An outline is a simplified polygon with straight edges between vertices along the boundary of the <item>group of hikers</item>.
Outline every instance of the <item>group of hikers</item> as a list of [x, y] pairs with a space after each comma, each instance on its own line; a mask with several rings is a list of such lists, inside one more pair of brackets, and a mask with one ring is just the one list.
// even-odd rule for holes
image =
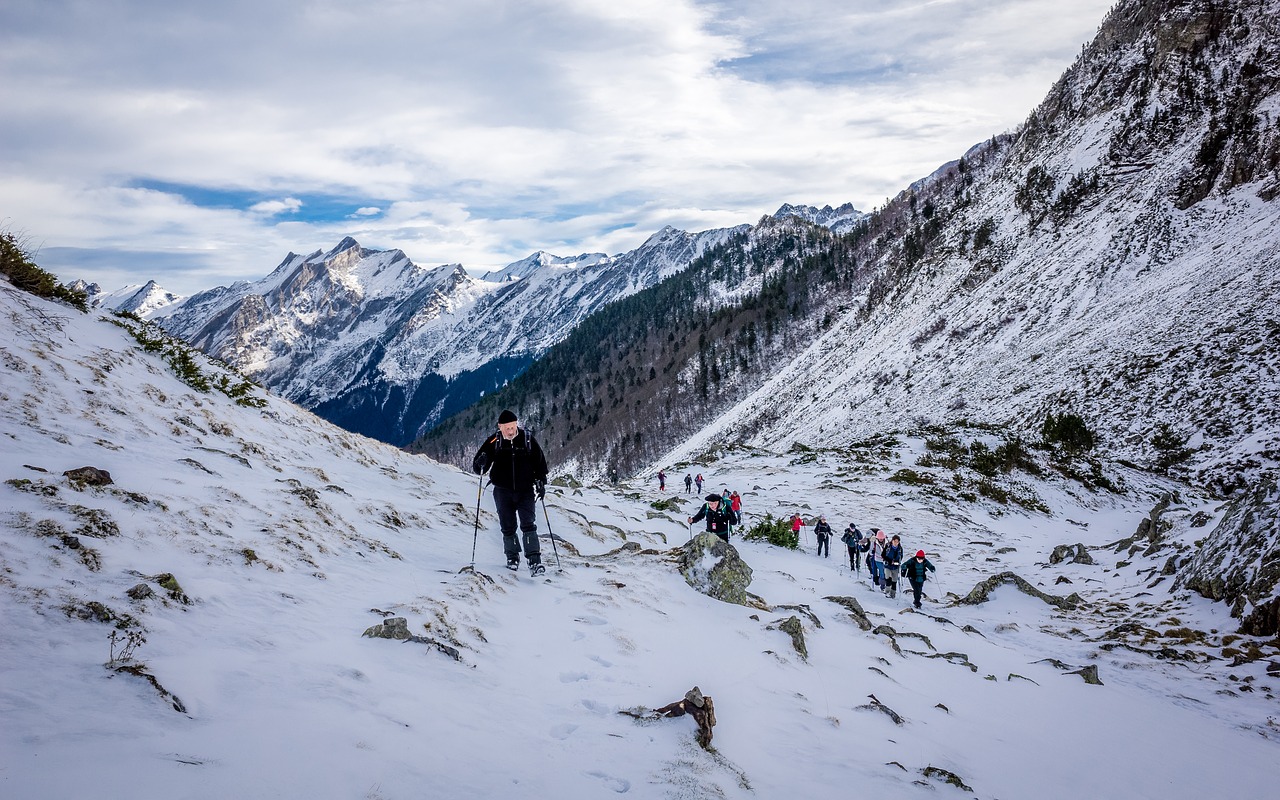
[[[894, 599], [897, 595], [899, 577], [906, 578], [910, 583], [913, 592], [914, 608], [920, 608], [927, 572], [936, 572], [936, 568], [927, 558], [924, 550], [918, 550], [913, 558], [904, 559], [904, 549], [899, 535], [889, 537], [882, 529], [872, 527], [866, 536], [851, 522], [840, 537], [848, 551], [851, 574], [860, 575], [864, 553], [867, 567], [873, 585]], [[832, 530], [824, 515], [820, 515], [814, 525], [819, 557], [829, 557]], [[792, 530], [799, 538], [804, 526], [803, 518], [797, 513], [791, 517]]]
[[[701, 473], [694, 475], [687, 473], [684, 477], [685, 493], [691, 493], [695, 490], [693, 488], [696, 483], [697, 492], [701, 494], [703, 486], [704, 479]], [[656, 475], [659, 483], [659, 491], [665, 491], [667, 476], [664, 469], [659, 469]]]
[[[508, 569], [518, 570], [522, 550], [531, 575], [543, 574], [536, 522], [536, 502], [544, 499], [548, 467], [544, 453], [532, 434], [519, 426], [518, 418], [511, 410], [503, 410], [497, 419], [497, 432], [486, 438], [473, 459], [472, 467], [477, 476], [489, 473]], [[927, 572], [936, 571], [923, 550], [918, 550], [913, 558], [903, 560], [903, 547], [899, 535], [888, 537], [882, 529], [872, 527], [866, 536], [851, 522], [841, 537], [848, 550], [851, 574], [860, 574], [863, 553], [873, 584], [891, 597], [896, 597], [899, 576], [909, 580], [914, 594], [914, 606], [919, 609]], [[689, 525], [705, 520], [706, 531], [728, 541], [734, 526], [740, 524], [742, 499], [739, 492], [726, 490], [706, 495], [701, 509], [687, 520]], [[825, 517], [820, 515], [814, 527], [820, 557], [829, 557], [832, 530]], [[694, 476], [687, 474], [685, 480], [686, 491], [691, 491], [695, 481], [700, 493], [704, 482], [702, 474]], [[799, 536], [805, 524], [798, 512], [791, 518], [792, 530]], [[660, 489], [665, 490], [665, 471], [658, 470]], [[479, 522], [479, 508], [477, 504], [477, 531]]]

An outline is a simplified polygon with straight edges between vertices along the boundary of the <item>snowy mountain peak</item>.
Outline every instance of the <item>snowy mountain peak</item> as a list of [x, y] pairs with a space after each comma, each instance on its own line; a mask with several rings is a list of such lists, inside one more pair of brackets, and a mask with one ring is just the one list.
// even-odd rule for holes
[[73, 282], [72, 287], [84, 291], [91, 306], [116, 311], [124, 311], [136, 314], [145, 318], [165, 313], [173, 308], [185, 298], [163, 289], [152, 279], [143, 285], [130, 285], [114, 291], [103, 293], [98, 283], [87, 284], [82, 281]]
[[609, 261], [610, 257], [603, 253], [586, 253], [571, 257], [565, 258], [540, 250], [521, 260], [510, 264], [502, 269], [485, 273], [481, 280], [501, 283], [526, 278], [541, 269], [549, 267], [574, 268], [595, 266]]
[[788, 217], [797, 217], [828, 228], [837, 233], [847, 232], [868, 215], [859, 211], [850, 203], [845, 203], [835, 209], [825, 204], [821, 209], [811, 205], [801, 205], [783, 204], [773, 216], [778, 219], [784, 219]]
[[330, 261], [340, 254], [352, 250], [359, 252], [361, 251], [359, 242], [352, 237], [346, 236], [331, 250], [322, 257], [325, 262]]

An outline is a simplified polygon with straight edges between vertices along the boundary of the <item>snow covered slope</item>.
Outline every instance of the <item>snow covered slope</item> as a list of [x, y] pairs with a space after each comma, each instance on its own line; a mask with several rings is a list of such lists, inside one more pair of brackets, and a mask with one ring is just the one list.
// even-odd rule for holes
[[[1228, 3], [1122, 2], [1020, 131], [981, 144], [878, 211], [854, 255], [859, 273], [851, 291], [834, 294], [804, 320], [810, 333], [790, 359], [764, 374], [731, 375], [732, 364], [720, 363], [720, 372], [751, 391], [722, 412], [718, 422], [662, 460], [678, 460], [716, 440], [737, 440], [772, 448], [966, 420], [982, 420], [1033, 437], [1048, 413], [1071, 411], [1090, 421], [1110, 454], [1149, 465], [1157, 460], [1154, 442], [1163, 432], [1185, 440], [1190, 457], [1178, 471], [1223, 493], [1251, 485], [1260, 474], [1280, 471], [1280, 240], [1280, 27], [1280, 5], [1274, 0], [1240, 0]], [[829, 327], [811, 324], [822, 313], [832, 313]]]
[[[1167, 507], [1167, 548], [1150, 557], [1103, 546], [1131, 534], [1167, 485], [1117, 467], [1118, 493], [1093, 493], [1064, 478], [1020, 480], [1022, 497], [1037, 497], [1043, 512], [988, 501], [960, 502], [886, 479], [923, 451], [918, 440], [782, 455], [735, 449], [714, 462], [678, 465], [745, 493], [748, 521], [794, 511], [884, 527], [927, 551], [939, 570], [922, 614], [843, 570], [839, 544], [830, 559], [734, 538], [753, 575], [758, 608], [725, 604], [693, 591], [674, 569], [671, 549], [688, 539], [689, 497], [662, 511], [648, 487], [552, 487], [541, 524], [547, 561], [561, 564], [545, 581], [505, 572], [487, 492], [471, 572], [477, 478], [335, 428], [282, 399], [243, 389], [211, 362], [150, 352], [110, 321], [22, 295], [0, 281], [0, 480], [0, 795], [28, 800], [80, 797], [518, 798], [628, 796], [650, 798], [834, 797], [857, 791], [892, 797], [960, 795], [986, 798], [1205, 797], [1227, 787], [1250, 796], [1269, 795], [1277, 753], [1275, 643], [1225, 638], [1226, 609], [1150, 578], [1169, 553], [1182, 553], [1215, 506], [1188, 494]], [[689, 719], [637, 720], [618, 712], [674, 702], [695, 684], [716, 702], [714, 752], [697, 747]], [[1004, 585], [978, 606], [940, 602], [1007, 570], [1056, 596], [1079, 592], [1081, 606], [1056, 607]], [[360, 636], [388, 618], [403, 618], [415, 641]], [[1051, 563], [1054, 546], [1078, 542], [1097, 564]], [[85, 465], [109, 471], [113, 483], [98, 488], [62, 474]], [[1089, 685], [1071, 670], [1093, 665], [1103, 685]], [[805, 657], [782, 624], [804, 635]], [[1234, 662], [1228, 648], [1261, 655]], [[850, 614], [863, 608], [869, 630]]]

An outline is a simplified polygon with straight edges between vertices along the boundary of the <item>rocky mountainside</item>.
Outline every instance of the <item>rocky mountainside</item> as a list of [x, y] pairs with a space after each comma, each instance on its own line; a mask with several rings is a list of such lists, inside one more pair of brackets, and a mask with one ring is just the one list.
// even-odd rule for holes
[[[1018, 131], [985, 141], [861, 221], [846, 236], [779, 228], [774, 219], [708, 253], [701, 262], [696, 315], [655, 315], [649, 306], [670, 307], [660, 286], [628, 304], [633, 316], [613, 317], [607, 343], [597, 330], [547, 354], [548, 374], [532, 371], [491, 403], [520, 406], [542, 419], [550, 443], [586, 473], [601, 474], [611, 463], [635, 469], [728, 441], [783, 448], [949, 421], [978, 420], [1034, 437], [1050, 412], [1079, 414], [1099, 433], [1100, 445], [1120, 458], [1168, 466], [1225, 494], [1280, 461], [1280, 315], [1272, 299], [1280, 289], [1280, 39], [1274, 0], [1229, 2], [1122, 2], [1108, 15], [1097, 36]], [[638, 392], [630, 369], [647, 359], [658, 368]], [[645, 446], [635, 451], [633, 434], [643, 431]], [[614, 417], [636, 420], [634, 433]]]
[[371, 250], [348, 237], [331, 250], [303, 256], [291, 253], [267, 278], [203, 292], [153, 315], [167, 330], [237, 368], [283, 396], [352, 431], [395, 444], [406, 443], [441, 419], [501, 386], [595, 310], [677, 273], [702, 251], [733, 233], [727, 229], [691, 234], [666, 227], [634, 251], [615, 257], [591, 254], [565, 259], [541, 252], [477, 280], [458, 264], [423, 269], [398, 250]]
[[[1280, 4], [1273, 0], [1127, 2], [1117, 3], [1090, 44], [1018, 130], [979, 144], [837, 237], [795, 219], [783, 230], [772, 220], [710, 252], [688, 274], [692, 285], [655, 287], [610, 310], [607, 324], [587, 323], [504, 391], [436, 429], [416, 446], [441, 458], [463, 459], [469, 436], [504, 405], [540, 421], [544, 443], [563, 467], [583, 475], [638, 471], [703, 458], [733, 444], [778, 449], [839, 446], [890, 432], [969, 423], [991, 426], [1013, 441], [1040, 442], [1047, 422], [1078, 420], [1097, 452], [1189, 481], [1216, 494], [1262, 497], [1249, 514], [1274, 530], [1278, 514], [1270, 485], [1280, 466], [1280, 201]], [[1229, 559], [1275, 565], [1274, 537], [1254, 535], [1248, 548], [1232, 535]], [[1275, 568], [1268, 565], [1246, 592], [1219, 594], [1231, 603], [1245, 594], [1275, 610]], [[691, 314], [664, 313], [684, 302]]]

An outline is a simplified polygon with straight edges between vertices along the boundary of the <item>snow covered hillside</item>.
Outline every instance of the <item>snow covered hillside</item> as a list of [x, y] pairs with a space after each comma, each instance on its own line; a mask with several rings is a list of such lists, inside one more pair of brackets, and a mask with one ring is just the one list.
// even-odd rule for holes
[[879, 210], [856, 255], [863, 276], [838, 300], [844, 307], [772, 371], [724, 379], [747, 390], [695, 438], [672, 449], [668, 462], [724, 438], [777, 449], [850, 433], [854, 438], [931, 423], [983, 421], [1032, 436], [1048, 414], [1069, 410], [1092, 422], [1110, 455], [1151, 465], [1159, 435], [1181, 437], [1188, 456], [1176, 471], [1225, 495], [1280, 471], [1280, 296], [1280, 119], [1280, 5], [1273, 0], [1237, 0], [1228, 3], [1124, 2], [1117, 4], [1090, 44], [1018, 132], [983, 143]]
[[[1157, 575], [1171, 555], [1185, 555], [1222, 510], [1185, 491], [1161, 509], [1163, 539], [1150, 555], [1131, 538], [1173, 484], [1110, 466], [1115, 493], [1090, 490], [1070, 478], [1024, 476], [1005, 486], [1024, 503], [952, 499], [901, 479], [925, 450], [918, 439], [780, 454], [740, 449], [679, 466], [746, 495], [747, 524], [797, 511], [900, 533], [939, 567], [920, 613], [849, 573], [838, 541], [830, 559], [733, 537], [753, 575], [750, 606], [727, 604], [693, 590], [674, 565], [697, 501], [656, 496], [651, 486], [552, 486], [541, 525], [546, 561], [560, 564], [542, 581], [504, 571], [489, 493], [483, 497], [474, 573], [470, 571], [477, 478], [341, 430], [168, 344], [140, 325], [33, 299], [0, 282], [0, 497], [0, 796], [29, 799], [83, 797], [527, 798], [628, 796], [650, 798], [839, 797], [855, 791], [888, 797], [1201, 798], [1224, 789], [1265, 797], [1274, 789], [1280, 659], [1275, 642], [1226, 635], [1228, 612]], [[695, 685], [716, 704], [713, 750], [698, 747], [690, 718], [654, 719], [646, 711], [678, 700]], [[1048, 600], [1000, 584], [983, 603], [956, 604], [980, 583], [1011, 571]], [[396, 629], [401, 618], [409, 640], [361, 636]], [[94, 473], [63, 473], [87, 466], [110, 472], [110, 484]]]

